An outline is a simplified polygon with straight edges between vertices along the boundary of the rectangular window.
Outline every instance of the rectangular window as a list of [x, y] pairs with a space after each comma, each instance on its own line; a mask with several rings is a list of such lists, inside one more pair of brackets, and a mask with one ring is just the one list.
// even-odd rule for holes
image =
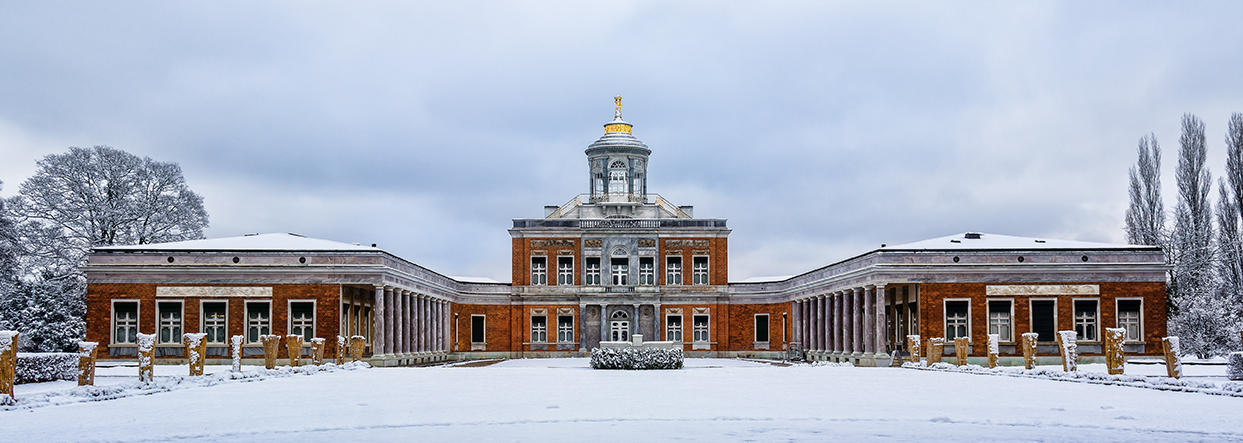
[[1051, 342], [1055, 341], [1056, 326], [1056, 300], [1031, 300], [1031, 311], [1032, 331], [1039, 335], [1037, 342]]
[[945, 332], [947, 341], [960, 337], [969, 337], [969, 302], [965, 301], [945, 301]]
[[649, 285], [647, 286], [655, 285], [654, 272], [654, 258], [650, 257], [640, 257], [639, 262], [639, 285]]
[[308, 344], [315, 336], [315, 302], [290, 302], [289, 307], [290, 328], [289, 329], [291, 335], [301, 335]]
[[557, 285], [574, 285], [573, 266], [574, 257], [558, 257], [558, 278]]
[[472, 315], [471, 320], [471, 340], [473, 344], [481, 344], [485, 343], [485, 316], [481, 315]]
[[693, 341], [700, 342], [705, 342], [709, 341], [709, 315], [693, 315]]
[[1074, 300], [1074, 318], [1075, 330], [1077, 334], [1077, 340], [1084, 341], [1098, 341], [1098, 304], [1097, 300]]
[[998, 334], [1001, 342], [1009, 342], [1013, 341], [1012, 328], [1011, 301], [1007, 300], [1003, 301], [988, 301], [989, 315], [989, 334]]
[[531, 285], [547, 285], [547, 257], [531, 257]]
[[547, 342], [547, 316], [531, 316], [531, 342], [538, 343], [543, 343]]
[[574, 317], [569, 315], [558, 316], [558, 331], [557, 342], [570, 343], [574, 342]]
[[708, 273], [708, 257], [693, 257], [693, 284], [698, 285], [705, 285], [709, 284]]
[[586, 258], [586, 269], [584, 277], [584, 285], [601, 285], [601, 267], [600, 258], [596, 257]]
[[138, 332], [138, 302], [113, 302], [113, 343], [118, 344], [136, 344], [137, 340], [136, 336]]
[[202, 302], [202, 321], [203, 325], [202, 330], [206, 335], [205, 339], [207, 343], [214, 344], [227, 344], [227, 302]]
[[1143, 337], [1141, 319], [1141, 300], [1117, 300], [1118, 310], [1117, 319], [1117, 327], [1125, 329], [1125, 341], [1143, 341]]
[[768, 342], [770, 337], [769, 326], [769, 314], [756, 314], [754, 318], [755, 326], [755, 342]]
[[182, 328], [182, 302], [158, 302], [159, 324], [159, 344], [181, 344]]
[[668, 315], [666, 320], [667, 326], [666, 325], [667, 339], [668, 341], [679, 342], [683, 342], [683, 324], [681, 315]]
[[666, 264], [667, 273], [666, 284], [668, 285], [682, 285], [683, 283], [682, 262], [681, 257], [666, 257]]
[[611, 276], [613, 285], [623, 286], [628, 284], [628, 270], [629, 258], [613, 258], [611, 261]]
[[260, 343], [259, 335], [271, 335], [270, 322], [270, 303], [266, 302], [246, 302], [247, 320], [247, 342], [253, 344]]

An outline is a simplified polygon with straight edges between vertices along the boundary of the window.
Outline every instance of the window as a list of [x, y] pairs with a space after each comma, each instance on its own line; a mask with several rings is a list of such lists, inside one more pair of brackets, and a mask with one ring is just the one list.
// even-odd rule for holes
[[1008, 300], [1004, 301], [988, 301], [989, 315], [989, 334], [995, 334], [999, 335], [999, 340], [1003, 342], [1009, 342], [1013, 341], [1012, 328], [1011, 301]]
[[693, 341], [700, 342], [705, 342], [709, 341], [709, 315], [693, 315]]
[[693, 257], [693, 284], [698, 285], [705, 285], [709, 284], [708, 279], [708, 257]]
[[246, 303], [247, 319], [247, 343], [260, 343], [259, 335], [271, 335], [270, 326], [270, 303], [266, 302], [251, 302]]
[[182, 303], [178, 302], [158, 302], [159, 324], [159, 344], [181, 344], [182, 331]]
[[574, 342], [574, 318], [570, 315], [562, 315], [558, 317], [558, 332], [557, 341], [565, 343]]
[[945, 332], [947, 341], [960, 337], [969, 337], [969, 302], [965, 301], [945, 301]]
[[574, 285], [573, 268], [574, 257], [558, 257], [558, 278], [557, 285]]
[[[615, 194], [622, 193], [622, 194], [627, 193], [627, 179], [625, 170], [614, 170], [609, 172], [609, 193]], [[621, 162], [614, 162], [615, 166]]]
[[629, 258], [611, 258], [611, 276], [613, 285], [628, 285], [628, 268]]
[[315, 302], [290, 302], [289, 307], [289, 311], [290, 325], [289, 330], [291, 335], [300, 335], [308, 344], [315, 336]]
[[531, 285], [547, 285], [547, 257], [531, 257]]
[[1125, 329], [1125, 341], [1142, 341], [1143, 337], [1141, 321], [1141, 300], [1117, 300], [1118, 310], [1117, 319], [1117, 327]]
[[471, 341], [475, 344], [481, 344], [485, 343], [485, 316], [481, 315], [472, 315], [471, 320]]
[[679, 342], [683, 342], [683, 330], [682, 315], [668, 315], [666, 319], [667, 327], [666, 325], [667, 339], [668, 341]]
[[666, 264], [667, 273], [666, 284], [669, 285], [683, 285], [682, 270], [682, 262], [681, 257], [666, 257]]
[[1056, 300], [1031, 300], [1032, 331], [1039, 335], [1037, 341], [1042, 342], [1051, 342], [1055, 341], [1056, 324]]
[[1074, 318], [1075, 330], [1077, 334], [1077, 340], [1088, 341], [1098, 341], [1098, 304], [1097, 300], [1074, 300]]
[[640, 257], [639, 262], [639, 285], [649, 285], [647, 286], [655, 285], [654, 272], [654, 258], [650, 257]]
[[113, 343], [118, 344], [137, 344], [138, 322], [138, 302], [113, 302]]
[[601, 285], [601, 269], [600, 258], [596, 257], [586, 258], [586, 269], [584, 279], [584, 285]]
[[227, 344], [227, 302], [202, 302], [202, 314], [203, 331], [206, 335], [205, 339], [207, 343], [214, 344]]
[[769, 329], [769, 314], [756, 314], [754, 318], [755, 326], [755, 342], [768, 342], [770, 334]]
[[617, 311], [612, 314], [610, 324], [610, 335], [611, 341], [630, 341], [628, 314], [623, 311]]
[[547, 316], [531, 316], [531, 342], [538, 343], [543, 343], [547, 342]]

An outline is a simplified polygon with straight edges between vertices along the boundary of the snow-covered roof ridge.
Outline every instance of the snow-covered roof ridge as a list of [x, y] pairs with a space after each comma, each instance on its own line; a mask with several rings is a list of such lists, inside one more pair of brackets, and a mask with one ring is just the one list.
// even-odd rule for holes
[[879, 250], [944, 250], [1007, 249], [1025, 250], [1042, 249], [1150, 249], [1154, 246], [1091, 242], [1045, 238], [1024, 237], [976, 232], [966, 232], [957, 234], [898, 245], [880, 247]]
[[381, 251], [376, 247], [313, 238], [291, 233], [268, 233], [266, 234], [253, 234], [241, 236], [139, 245], [100, 247], [93, 248], [97, 251], [222, 251], [226, 250], [247, 251], [265, 251], [276, 250], [299, 251]]

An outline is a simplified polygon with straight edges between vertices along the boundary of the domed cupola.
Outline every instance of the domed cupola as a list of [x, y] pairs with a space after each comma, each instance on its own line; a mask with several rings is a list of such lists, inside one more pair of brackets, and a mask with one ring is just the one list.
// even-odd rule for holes
[[636, 203], [643, 203], [647, 194], [646, 181], [646, 166], [651, 150], [641, 141], [634, 137], [631, 124], [622, 120], [621, 107], [621, 96], [616, 96], [615, 101], [616, 108], [614, 120], [604, 125], [605, 134], [589, 146], [584, 153], [588, 156], [591, 180], [591, 202]]

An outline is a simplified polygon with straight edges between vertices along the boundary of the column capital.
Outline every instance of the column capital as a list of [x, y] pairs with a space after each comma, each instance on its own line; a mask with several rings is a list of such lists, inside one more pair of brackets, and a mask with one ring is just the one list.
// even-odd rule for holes
[[382, 289], [389, 285], [387, 285], [381, 282], [379, 283], [371, 283], [378, 289]]

